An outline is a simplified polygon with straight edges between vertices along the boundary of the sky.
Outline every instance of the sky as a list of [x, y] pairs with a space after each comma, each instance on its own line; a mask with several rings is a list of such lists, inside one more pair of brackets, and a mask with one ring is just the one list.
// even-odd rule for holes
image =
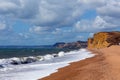
[[92, 37], [94, 33], [104, 31], [120, 31], [120, 0], [0, 0], [0, 45], [49, 45], [53, 44], [57, 42], [72, 42], [80, 40], [86, 41], [89, 37]]

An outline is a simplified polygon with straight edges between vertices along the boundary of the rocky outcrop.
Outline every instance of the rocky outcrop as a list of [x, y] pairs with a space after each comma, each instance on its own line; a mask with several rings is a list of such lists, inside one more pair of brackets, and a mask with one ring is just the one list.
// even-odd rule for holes
[[66, 44], [63, 42], [57, 42], [59, 43], [56, 43], [52, 46], [54, 47], [61, 48]]
[[64, 42], [58, 43], [55, 44], [54, 47], [59, 48], [65, 48], [72, 49], [83, 48], [87, 47], [87, 42], [85, 41], [76, 41], [78, 42], [65, 43]]
[[101, 32], [94, 34], [94, 37], [93, 38], [89, 38], [88, 41], [88, 48], [101, 48], [108, 47], [112, 45], [119, 45], [120, 41], [120, 32]]

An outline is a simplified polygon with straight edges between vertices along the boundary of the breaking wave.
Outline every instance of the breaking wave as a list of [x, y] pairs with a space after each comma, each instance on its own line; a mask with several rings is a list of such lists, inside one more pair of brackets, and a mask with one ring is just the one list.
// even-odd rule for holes
[[42, 78], [46, 76], [48, 76], [53, 73], [58, 71], [56, 70], [59, 68], [61, 68], [69, 65], [69, 63], [74, 62], [85, 59], [91, 57], [95, 56], [85, 49], [79, 49], [81, 50], [76, 50], [68, 52], [64, 52], [62, 51], [56, 54], [49, 54], [42, 56], [35, 56], [23, 57], [19, 58], [17, 57], [5, 59], [0, 59], [0, 79], [3, 80], [36, 80], [40, 78]]
[[65, 55], [65, 52], [62, 51], [57, 54], [49, 54], [42, 56], [36, 56], [22, 57], [16, 57], [5, 59], [0, 59], [0, 68], [3, 68], [9, 65], [14, 65], [27, 64], [39, 61], [43, 61], [52, 59], [56, 57], [61, 57]]

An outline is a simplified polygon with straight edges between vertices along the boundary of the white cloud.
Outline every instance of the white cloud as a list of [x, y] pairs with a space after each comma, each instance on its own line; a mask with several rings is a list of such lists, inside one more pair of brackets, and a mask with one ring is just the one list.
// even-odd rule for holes
[[111, 29], [116, 28], [117, 28], [117, 25], [112, 24], [107, 22], [102, 18], [99, 16], [98, 16], [92, 21], [86, 20], [78, 21], [75, 25], [75, 30], [81, 32], [91, 32], [102, 31]]
[[93, 38], [94, 34], [95, 33], [89, 33], [89, 36], [87, 37]]
[[99, 16], [98, 15], [93, 23], [93, 28], [98, 28], [98, 31], [100, 29], [104, 29], [115, 28], [117, 26], [107, 22]]
[[70, 25], [74, 23], [74, 21], [80, 17], [88, 7], [86, 6], [89, 4], [83, 5], [85, 4], [81, 1], [65, 0], [58, 1], [54, 0], [34, 0], [36, 1], [32, 0], [1, 0], [0, 7], [0, 15], [6, 15], [10, 17], [11, 18], [20, 19], [24, 20], [29, 21], [35, 25], [44, 26], [55, 26], [57, 27]]
[[81, 8], [80, 3], [76, 2], [78, 1], [68, 0], [70, 1], [64, 0], [59, 1], [51, 0], [41, 0], [39, 8], [39, 12], [33, 20], [34, 23], [38, 25], [49, 26], [56, 26], [56, 27], [68, 25], [68, 24], [73, 23], [73, 22], [75, 19], [80, 17], [83, 12], [83, 8]]
[[97, 11], [98, 13], [104, 20], [112, 25], [117, 25], [115, 26], [120, 27], [120, 21], [119, 23], [120, 19], [120, 1], [118, 0], [108, 0], [106, 4], [107, 5], [104, 5], [100, 7], [97, 8]]
[[13, 3], [9, 2], [5, 3], [7, 2], [1, 2], [0, 5], [0, 12], [3, 13], [11, 13], [9, 12], [14, 10], [15, 10], [15, 9], [17, 5]]
[[[94, 8], [102, 6], [106, 4], [106, 0], [79, 0], [77, 1], [82, 2], [83, 6], [84, 4], [85, 6], [90, 8]], [[88, 6], [86, 6], [86, 5], [87, 5]]]
[[[70, 0], [59, 0], [61, 1], [53, 0], [0, 0], [1, 1], [0, 6], [0, 15], [6, 16], [6, 15], [10, 17], [11, 19], [13, 18], [27, 21], [36, 26], [40, 26], [44, 27], [45, 26], [49, 26], [54, 29], [54, 28], [58, 27], [71, 26], [77, 21], [81, 19], [80, 18], [85, 11], [91, 9], [97, 10], [97, 11], [104, 20], [108, 22], [106, 23], [110, 23], [111, 19], [113, 20], [114, 17], [114, 21], [119, 15], [120, 13], [119, 6], [120, 8], [120, 4], [119, 0], [100, 0], [74, 0], [76, 1]], [[118, 23], [117, 19], [117, 20], [111, 23]], [[109, 20], [108, 18], [109, 16]]]
[[97, 10], [100, 15], [104, 16], [117, 17], [115, 18], [120, 17], [119, 13], [120, 15], [120, 1], [118, 0], [110, 0], [106, 3], [107, 4], [98, 8], [97, 9]]
[[[11, 36], [15, 36], [13, 37], [17, 39], [21, 40], [19, 39], [27, 38], [32, 36], [32, 38], [39, 39], [44, 38], [43, 33], [46, 37], [45, 38], [48, 39], [52, 37], [50, 36], [55, 36], [54, 41], [55, 39], [60, 40], [67, 39], [67, 40], [74, 37], [75, 39], [79, 38], [78, 39], [82, 37], [78, 35], [81, 32], [90, 32], [91, 34], [98, 31], [102, 31], [113, 30], [120, 27], [120, 8], [120, 1], [118, 0], [0, 0], [0, 18], [2, 15], [3, 19], [1, 20], [5, 21], [4, 23], [0, 23], [0, 35], [2, 35], [4, 36], [0, 38], [2, 39], [3, 38], [9, 34]], [[18, 31], [17, 35], [14, 31], [9, 31], [13, 28], [10, 28], [11, 26], [12, 21], [20, 21], [25, 21], [30, 24], [30, 28], [29, 28], [28, 32], [31, 36], [25, 33], [27, 32], [19, 33]], [[88, 16], [87, 14], [83, 15], [88, 11], [89, 13], [89, 10], [96, 11], [95, 14], [96, 14], [95, 17], [97, 17], [93, 20], [83, 19], [82, 15], [86, 16], [84, 17]], [[65, 27], [70, 27], [70, 29], [68, 30], [66, 29], [69, 29]], [[73, 32], [71, 29], [74, 28]], [[6, 37], [6, 41], [8, 38]], [[9, 25], [10, 22], [10, 27]]]
[[5, 30], [6, 28], [6, 24], [4, 23], [0, 23], [0, 30]]
[[56, 28], [53, 32], [52, 30], [52, 34], [59, 34], [63, 33], [61, 29], [60, 28]]
[[2, 17], [7, 16], [11, 16], [11, 17], [16, 14], [16, 10], [17, 11], [19, 7], [17, 3], [19, 2], [15, 0], [0, 0], [0, 15], [4, 16]]
[[28, 39], [29, 38], [29, 34], [22, 33], [18, 33], [18, 36], [25, 38], [23, 39]]
[[49, 28], [47, 27], [35, 26], [33, 27], [32, 27], [28, 30], [32, 33], [42, 34], [45, 33], [49, 31]]
[[76, 36], [76, 39], [79, 40], [84, 40], [84, 36], [78, 35], [80, 36]]

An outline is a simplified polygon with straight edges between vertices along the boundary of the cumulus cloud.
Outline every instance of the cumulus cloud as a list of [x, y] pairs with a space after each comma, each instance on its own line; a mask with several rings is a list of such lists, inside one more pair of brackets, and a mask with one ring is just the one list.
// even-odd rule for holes
[[83, 10], [80, 6], [81, 3], [76, 2], [78, 1], [68, 0], [70, 1], [64, 0], [59, 1], [51, 0], [41, 0], [39, 8], [39, 12], [33, 20], [34, 23], [38, 25], [47, 26], [52, 26], [52, 27], [54, 26], [59, 27], [68, 25], [72, 25], [69, 23], [73, 23], [75, 19], [79, 18], [83, 12]]
[[6, 28], [6, 24], [2, 23], [0, 23], [0, 30], [5, 30]]
[[29, 34], [22, 33], [18, 33], [18, 36], [23, 37], [21, 38], [28, 39], [29, 38]]
[[[1, 39], [6, 37], [7, 40], [7, 34], [11, 35], [9, 36], [14, 36], [15, 39], [16, 37], [16, 41], [22, 39], [27, 39], [32, 36], [28, 36], [31, 35], [33, 36], [31, 37], [39, 40], [43, 39], [43, 38], [47, 40], [49, 39], [54, 40], [56, 39], [61, 40], [67, 38], [65, 39], [69, 39], [73, 37], [76, 39], [78, 39], [82, 38], [81, 35], [77, 35], [77, 33], [83, 32], [92, 33], [99, 31], [106, 31], [113, 30], [120, 27], [120, 8], [120, 1], [118, 0], [59, 0], [61, 1], [57, 0], [0, 0], [0, 17], [2, 16], [4, 22], [0, 22], [0, 35], [3, 35], [3, 37], [1, 37]], [[25, 33], [20, 32], [18, 33], [11, 30], [15, 27], [11, 28], [12, 22], [20, 21], [18, 20], [28, 22], [26, 23], [30, 24], [28, 32], [23, 32]], [[96, 14], [91, 20], [82, 18], [83, 15], [90, 10], [96, 11], [95, 12]], [[54, 39], [51, 39], [51, 36], [54, 36]], [[8, 21], [11, 25], [9, 27]], [[70, 27], [70, 29], [65, 28], [67, 27]], [[87, 13], [86, 16], [88, 16]], [[34, 37], [35, 35], [36, 37], [36, 38]], [[44, 34], [45, 36], [42, 35]]]
[[14, 10], [17, 5], [14, 4], [10, 2], [5, 3], [7, 2], [1, 2], [0, 5], [0, 13], [5, 13], [3, 14], [9, 13]]
[[107, 0], [109, 1], [103, 0], [98, 0], [100, 1], [95, 0], [89, 1], [91, 0], [74, 0], [76, 1], [70, 0], [62, 0], [58, 1], [54, 0], [21, 0], [0, 0], [1, 1], [0, 6], [0, 15], [8, 15], [10, 17], [17, 19], [21, 19], [27, 21], [28, 21], [36, 26], [42, 26], [42, 27], [46, 26], [50, 26], [51, 28], [71, 26], [78, 20], [79, 20], [82, 15], [86, 10], [91, 9], [96, 9], [96, 10], [100, 15], [105, 17], [106, 21], [108, 21], [108, 19], [118, 18], [119, 17], [120, 9], [119, 11], [120, 4], [119, 0]]
[[37, 1], [31, 0], [1, 0], [0, 7], [0, 14], [3, 15], [8, 15], [10, 17], [12, 16], [13, 18], [18, 19], [23, 19], [27, 21], [29, 21], [35, 25], [44, 26], [57, 26], [55, 27], [67, 26], [71, 25], [75, 21], [81, 16], [88, 7], [87, 7], [90, 3], [89, 4], [84, 1], [85, 2], [77, 0], [75, 1], [71, 0], [67, 1], [69, 0], [54, 1], [56, 0], [35, 0]]
[[29, 30], [31, 33], [40, 34], [48, 33], [50, 31], [49, 27], [44, 27], [38, 26], [34, 26], [30, 28], [29, 29]]
[[79, 2], [83, 2], [81, 3], [86, 6], [83, 6], [89, 8], [87, 7], [91, 8], [94, 8], [102, 6], [106, 4], [106, 0], [78, 0]]
[[[105, 1], [107, 0], [102, 0], [98, 1], [94, 0], [91, 1], [87, 0], [75, 0], [77, 1], [69, 0], [70, 1], [66, 0], [57, 1], [55, 0], [35, 0], [37, 1], [31, 0], [1, 0], [0, 7], [0, 14], [2, 15], [6, 15], [4, 14], [11, 16], [16, 19], [23, 19], [27, 21], [31, 21], [29, 22], [32, 23], [37, 26], [49, 26], [53, 28], [56, 27], [72, 26], [72, 24], [78, 20], [85, 11], [85, 10], [92, 9], [97, 9], [98, 13], [102, 15], [111, 15], [116, 16], [112, 14], [114, 13], [119, 14], [119, 4], [117, 0], [113, 1], [111, 0]], [[115, 5], [117, 6], [112, 6]], [[118, 14], [117, 16], [119, 16]]]
[[89, 37], [92, 38], [93, 38], [94, 34], [95, 33], [89, 33]]
[[106, 3], [107, 4], [102, 6], [98, 8], [97, 9], [98, 13], [103, 16], [108, 16], [113, 17], [120, 18], [120, 14], [119, 16], [120, 12], [120, 1], [118, 0], [110, 0]]
[[85, 32], [94, 32], [101, 31], [114, 29], [118, 27], [118, 26], [105, 21], [104, 19], [99, 16], [98, 16], [92, 21], [86, 20], [78, 21], [75, 25], [75, 29], [76, 31]]
[[98, 8], [97, 9], [98, 15], [99, 15], [105, 20], [113, 25], [117, 25], [115, 26], [120, 27], [120, 22], [119, 24], [120, 18], [120, 14], [119, 16], [120, 12], [120, 8], [119, 10], [120, 6], [120, 1], [118, 0], [111, 0], [107, 1], [106, 5], [102, 6]]

